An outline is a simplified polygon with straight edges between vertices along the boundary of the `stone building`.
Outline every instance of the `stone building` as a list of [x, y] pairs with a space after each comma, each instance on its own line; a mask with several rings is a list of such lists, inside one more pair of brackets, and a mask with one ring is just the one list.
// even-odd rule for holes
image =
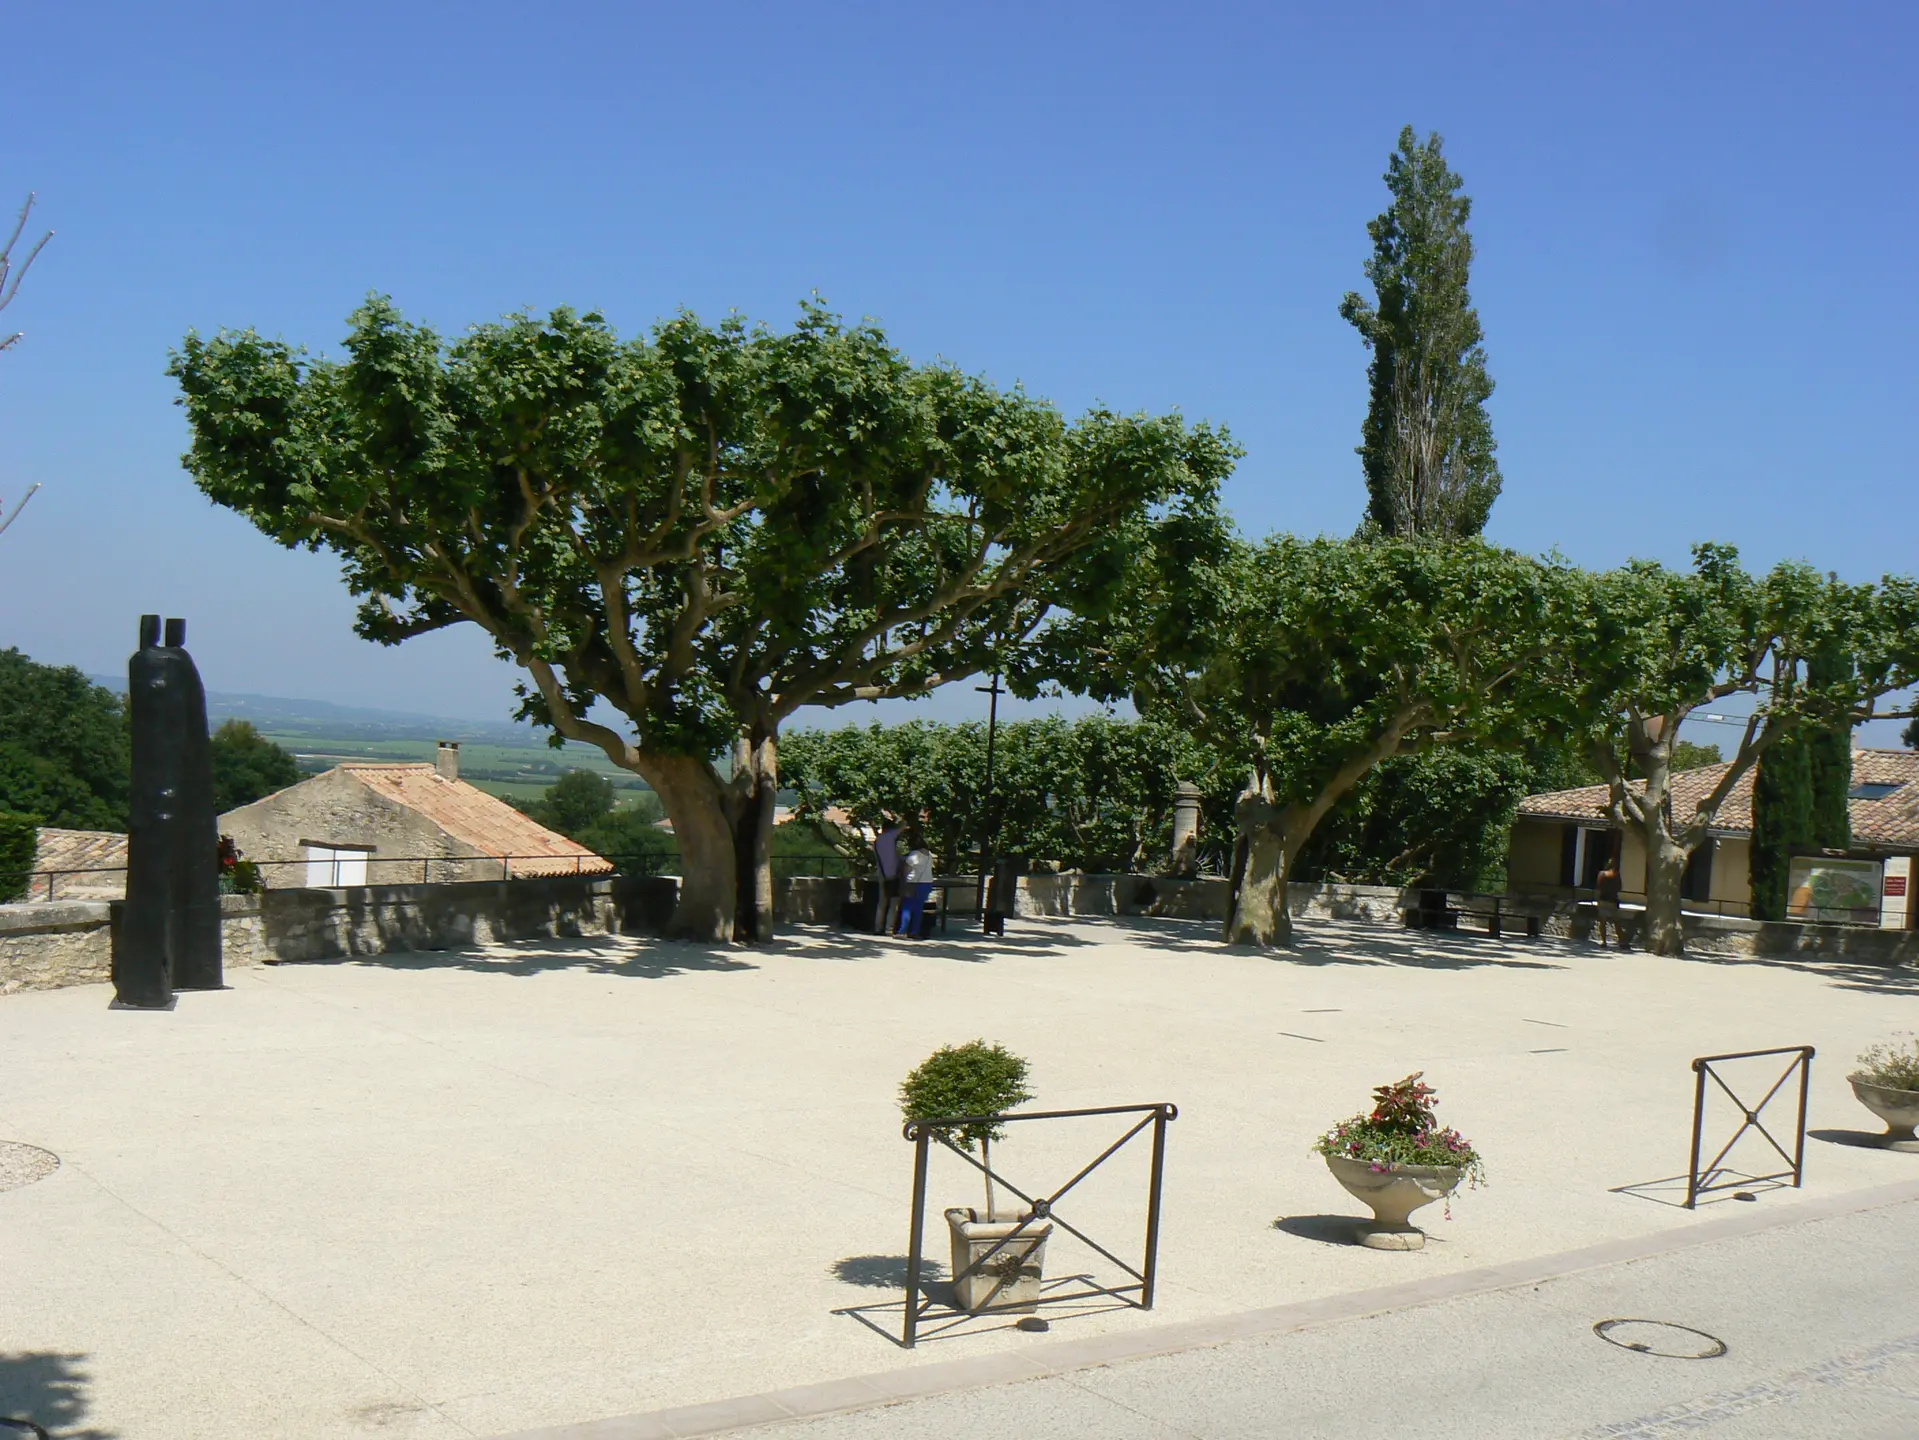
[[43, 827], [36, 831], [36, 849], [32, 864], [33, 872], [24, 898], [31, 901], [120, 899], [124, 896], [128, 839], [124, 833], [88, 831]]
[[541, 825], [507, 803], [458, 778], [458, 744], [441, 741], [435, 763], [348, 762], [221, 816], [219, 827], [260, 870], [268, 888], [317, 888], [609, 873], [615, 868], [599, 855]]
[[[1919, 854], [1919, 751], [1854, 749], [1849, 810], [1853, 844], [1845, 853], [1807, 852], [1791, 859], [1789, 907], [1793, 918], [1879, 925], [1883, 928], [1919, 928], [1919, 908], [1909, 903], [1914, 857]], [[1644, 897], [1646, 853], [1636, 834], [1617, 832], [1607, 814], [1609, 790], [1604, 784], [1526, 797], [1519, 805], [1509, 852], [1509, 888], [1516, 893], [1567, 896], [1592, 891], [1597, 875], [1617, 846], [1626, 899]], [[1750, 904], [1749, 864], [1754, 774], [1750, 769], [1731, 790], [1687, 869], [1682, 893], [1691, 910], [1745, 916]], [[1675, 773], [1672, 784], [1674, 814], [1683, 817], [1720, 781], [1728, 767], [1723, 763]]]

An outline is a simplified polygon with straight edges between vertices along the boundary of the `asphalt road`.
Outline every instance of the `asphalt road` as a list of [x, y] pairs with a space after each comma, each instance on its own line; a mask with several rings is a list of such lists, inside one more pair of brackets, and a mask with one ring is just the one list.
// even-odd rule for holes
[[[1742, 1235], [1520, 1288], [1468, 1296], [1299, 1331], [741, 1432], [765, 1440], [942, 1440], [957, 1436], [1122, 1440], [1391, 1436], [1603, 1440], [1754, 1439], [1913, 1440], [1919, 1430], [1919, 1201]], [[1594, 1332], [1609, 1319], [1647, 1319], [1690, 1329], [1614, 1326], [1612, 1344]], [[1683, 1357], [1718, 1348], [1712, 1359]]]

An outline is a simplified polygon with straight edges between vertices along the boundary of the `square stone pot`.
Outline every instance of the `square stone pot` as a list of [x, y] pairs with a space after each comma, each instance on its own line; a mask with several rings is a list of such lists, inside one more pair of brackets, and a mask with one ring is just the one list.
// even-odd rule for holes
[[950, 1208], [945, 1211], [951, 1239], [951, 1262], [959, 1308], [971, 1312], [1032, 1312], [1040, 1299], [1045, 1245], [1053, 1227], [1050, 1222], [1028, 1219], [1022, 1229], [1019, 1214], [995, 1210], [991, 1219], [981, 1219], [976, 1208]]

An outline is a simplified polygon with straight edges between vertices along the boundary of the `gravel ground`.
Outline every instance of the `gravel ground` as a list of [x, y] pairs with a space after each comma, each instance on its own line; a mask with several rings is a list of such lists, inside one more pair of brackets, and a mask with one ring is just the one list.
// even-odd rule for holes
[[34, 1146], [15, 1142], [0, 1141], [0, 1192], [19, 1188], [44, 1178], [59, 1168], [60, 1160], [56, 1155]]

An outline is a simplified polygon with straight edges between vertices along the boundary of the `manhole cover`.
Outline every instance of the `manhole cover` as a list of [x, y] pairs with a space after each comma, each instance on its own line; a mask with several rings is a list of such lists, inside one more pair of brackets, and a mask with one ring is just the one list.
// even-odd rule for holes
[[1701, 1360], [1722, 1357], [1728, 1352], [1725, 1342], [1703, 1331], [1669, 1322], [1632, 1318], [1616, 1318], [1597, 1322], [1593, 1328], [1599, 1338], [1621, 1348], [1640, 1353], [1665, 1357]]
[[0, 1141], [0, 1192], [24, 1186], [46, 1177], [59, 1168], [60, 1162], [57, 1156], [45, 1150], [23, 1143]]

